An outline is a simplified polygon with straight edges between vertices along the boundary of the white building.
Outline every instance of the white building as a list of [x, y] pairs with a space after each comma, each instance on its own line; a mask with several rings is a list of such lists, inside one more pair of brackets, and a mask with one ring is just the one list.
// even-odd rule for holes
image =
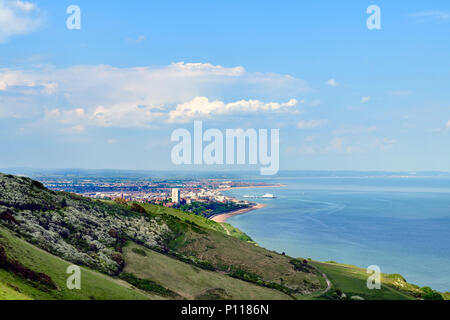
[[180, 201], [180, 190], [178, 189], [172, 189], [172, 203], [174, 203], [178, 204]]

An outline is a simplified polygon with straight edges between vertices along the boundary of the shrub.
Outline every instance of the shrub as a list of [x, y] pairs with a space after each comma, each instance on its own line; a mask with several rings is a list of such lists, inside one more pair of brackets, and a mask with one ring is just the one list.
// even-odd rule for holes
[[6, 270], [22, 277], [33, 282], [38, 285], [43, 285], [45, 292], [49, 289], [57, 289], [57, 285], [52, 281], [51, 277], [43, 273], [39, 273], [32, 270], [24, 266], [15, 260], [11, 260], [7, 257], [5, 249], [2, 247], [0, 247], [0, 267]]
[[166, 297], [177, 298], [182, 297], [177, 293], [160, 285], [153, 281], [145, 279], [138, 278], [132, 274], [124, 272], [120, 274], [120, 278], [126, 281], [136, 287], [144, 291], [153, 292]]
[[122, 270], [125, 264], [124, 260], [122, 256], [119, 252], [114, 252], [111, 257], [113, 261], [115, 261], [118, 265], [120, 270]]
[[143, 256], [147, 256], [145, 251], [141, 249], [137, 248], [132, 248], [132, 252], [133, 252], [139, 255]]
[[114, 198], [114, 202], [115, 202], [120, 205], [127, 205], [127, 201], [124, 199], [120, 198], [116, 198], [115, 200]]
[[308, 273], [312, 273], [311, 272], [308, 265], [308, 261], [306, 260], [301, 261], [297, 259], [292, 259], [291, 261], [290, 259], [290, 264], [292, 264], [294, 268], [294, 270]]
[[9, 223], [17, 224], [17, 222], [13, 215], [15, 213], [9, 209], [7, 209], [7, 210], [1, 213], [0, 214], [0, 219], [5, 221]]
[[137, 203], [133, 203], [131, 206], [131, 210], [138, 213], [143, 214], [147, 213], [146, 212], [145, 208], [144, 208], [140, 205]]
[[424, 300], [444, 300], [444, 299], [440, 293], [431, 289], [430, 287], [424, 287], [421, 289], [423, 293], [421, 296]]

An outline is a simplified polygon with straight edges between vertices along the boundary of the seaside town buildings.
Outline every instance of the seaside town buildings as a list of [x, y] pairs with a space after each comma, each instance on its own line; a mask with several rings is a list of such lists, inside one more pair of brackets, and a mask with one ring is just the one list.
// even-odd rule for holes
[[178, 189], [172, 189], [172, 203], [179, 204], [180, 202], [180, 190]]
[[223, 195], [222, 192], [231, 188], [242, 187], [257, 186], [262, 184], [256, 183], [252, 183], [214, 179], [188, 180], [163, 180], [159, 181], [149, 180], [109, 180], [105, 181], [101, 179], [92, 178], [75, 180], [50, 178], [42, 181], [47, 188], [54, 190], [71, 192], [95, 199], [112, 199], [121, 198], [127, 201], [133, 201], [145, 203], [161, 204], [170, 207], [197, 202], [207, 203], [212, 202], [246, 204], [248, 201], [239, 200]]

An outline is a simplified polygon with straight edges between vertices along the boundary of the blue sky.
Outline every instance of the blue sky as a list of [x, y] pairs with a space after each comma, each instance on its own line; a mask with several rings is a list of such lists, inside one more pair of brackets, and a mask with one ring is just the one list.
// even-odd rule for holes
[[[0, 118], [1, 148], [0, 167], [156, 169], [172, 169], [170, 133], [177, 128], [192, 128], [194, 120], [202, 120], [207, 128], [280, 128], [280, 169], [331, 170], [439, 170], [450, 171], [450, 9], [449, 1], [267, 1], [30, 1], [0, 0]], [[68, 30], [66, 7], [76, 3], [81, 9], [81, 30]], [[381, 30], [367, 30], [368, 5], [378, 5], [381, 10]]]

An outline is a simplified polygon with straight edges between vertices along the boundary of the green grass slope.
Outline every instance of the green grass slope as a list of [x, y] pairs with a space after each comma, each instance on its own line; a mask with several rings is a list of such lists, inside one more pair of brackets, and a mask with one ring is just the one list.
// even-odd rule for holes
[[124, 256], [126, 263], [125, 272], [134, 274], [137, 278], [152, 280], [169, 289], [176, 292], [186, 299], [227, 299], [240, 300], [244, 299], [257, 300], [280, 300], [291, 299], [290, 297], [278, 291], [253, 284], [240, 280], [232, 278], [222, 273], [205, 270], [189, 264], [184, 263], [162, 254], [155, 252], [134, 244], [130, 244], [124, 248]]
[[6, 251], [8, 258], [17, 260], [23, 265], [34, 271], [47, 274], [56, 284], [59, 289], [51, 290], [42, 288], [31, 281], [0, 268], [0, 299], [5, 300], [28, 299], [51, 300], [88, 300], [92, 299], [105, 300], [127, 300], [160, 299], [159, 296], [149, 294], [133, 288], [126, 282], [112, 278], [108, 276], [86, 268], [81, 268], [81, 290], [69, 290], [66, 286], [67, 276], [66, 272], [67, 268], [71, 264], [40, 249], [14, 236], [11, 232], [0, 226], [0, 247], [3, 247]]
[[10, 284], [7, 285], [0, 283], [0, 300], [32, 300], [31, 298], [17, 291], [19, 289], [16, 287], [14, 287]]
[[[205, 224], [209, 225], [209, 220], [202, 217], [197, 217], [193, 221], [191, 215], [172, 209], [170, 214], [165, 214], [174, 218], [172, 222], [166, 220], [166, 222], [174, 232], [171, 238], [166, 239], [166, 246], [170, 252], [204, 262], [216, 270], [251, 282], [270, 287], [278, 287], [279, 291], [291, 291], [292, 296], [297, 297], [318, 291], [323, 288], [320, 280], [321, 276], [313, 269], [296, 270], [291, 262], [292, 258], [257, 246], [244, 237], [233, 237], [226, 234], [223, 230], [217, 231], [213, 228], [202, 228]], [[157, 211], [149, 211], [153, 214], [164, 214]], [[150, 207], [150, 210], [155, 210], [155, 207]]]
[[[368, 275], [365, 270], [351, 266], [328, 263], [322, 263], [297, 259], [259, 247], [241, 231], [228, 224], [220, 224], [196, 215], [158, 206], [94, 201], [75, 195], [47, 190], [39, 183], [30, 179], [0, 174], [0, 299], [122, 299], [337, 299], [335, 292], [344, 292], [347, 298], [391, 300], [422, 298], [426, 299], [443, 298], [429, 288], [422, 288], [409, 284], [400, 275], [384, 275], [382, 290], [368, 290], [366, 284]], [[67, 275], [66, 270], [70, 263], [66, 260], [77, 261], [83, 265], [82, 272], [81, 290], [67, 290], [66, 285]], [[328, 289], [327, 277], [332, 285]]]
[[349, 265], [345, 265], [334, 263], [326, 263], [312, 262], [313, 265], [326, 274], [332, 285], [331, 289], [325, 294], [320, 297], [323, 298], [336, 298], [335, 292], [338, 290], [342, 291], [348, 298], [355, 297], [360, 297], [366, 300], [410, 300], [415, 299], [413, 293], [418, 289], [414, 286], [407, 283], [401, 277], [392, 275], [382, 275], [380, 290], [369, 290], [367, 287], [367, 283], [368, 275], [364, 269]]

